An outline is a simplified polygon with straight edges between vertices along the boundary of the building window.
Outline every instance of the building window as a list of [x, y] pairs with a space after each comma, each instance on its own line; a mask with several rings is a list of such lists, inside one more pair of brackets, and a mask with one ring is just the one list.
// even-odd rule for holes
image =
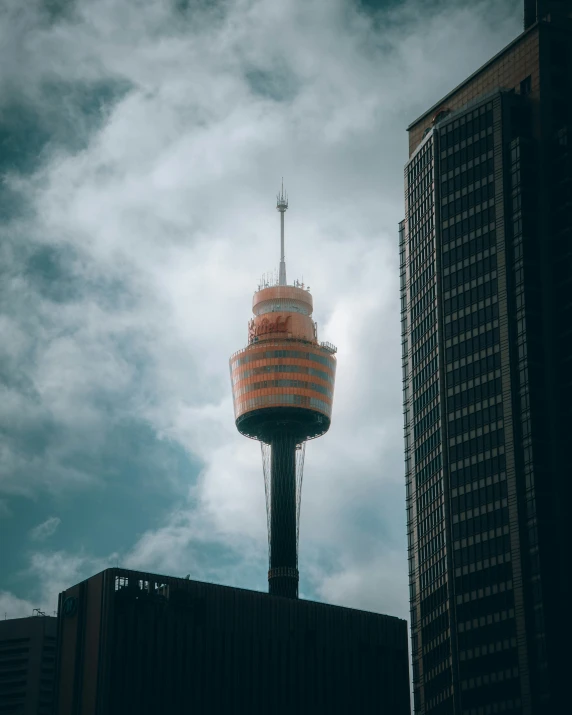
[[520, 82], [520, 94], [524, 96], [526, 96], [530, 94], [532, 87], [531, 81], [531, 77], [530, 75]]

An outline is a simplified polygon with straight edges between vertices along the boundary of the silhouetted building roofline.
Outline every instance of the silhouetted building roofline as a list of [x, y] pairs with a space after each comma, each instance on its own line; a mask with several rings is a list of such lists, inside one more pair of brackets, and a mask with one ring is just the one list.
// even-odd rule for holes
[[59, 598], [57, 693], [55, 713], [59, 715], [121, 715], [132, 712], [154, 715], [158, 712], [189, 712], [266, 714], [314, 711], [319, 712], [390, 712], [394, 715], [410, 715], [406, 620], [365, 611], [273, 595], [261, 592], [114, 567], [106, 570], [64, 591]]

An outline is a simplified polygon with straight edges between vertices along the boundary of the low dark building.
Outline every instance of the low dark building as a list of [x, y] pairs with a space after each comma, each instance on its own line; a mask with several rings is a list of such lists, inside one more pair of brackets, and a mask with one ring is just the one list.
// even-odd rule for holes
[[26, 715], [51, 715], [53, 703], [53, 691], [55, 666], [57, 618], [40, 615], [31, 617], [6, 620], [0, 621], [0, 714], [5, 715], [11, 714]]
[[294, 600], [246, 590], [114, 568], [94, 576], [59, 595], [59, 635], [56, 715], [101, 715], [179, 712], [200, 713], [335, 713], [339, 712], [410, 714], [406, 622], [397, 618], [302, 600]]

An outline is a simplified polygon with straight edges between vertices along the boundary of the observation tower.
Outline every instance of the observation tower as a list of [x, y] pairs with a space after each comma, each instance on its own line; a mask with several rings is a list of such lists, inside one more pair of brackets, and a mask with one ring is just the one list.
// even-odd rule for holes
[[298, 281], [287, 286], [284, 246], [284, 214], [288, 207], [288, 201], [282, 186], [276, 200], [281, 224], [281, 248], [278, 280], [263, 279], [253, 297], [253, 316], [248, 325], [248, 345], [230, 358], [230, 369], [236, 426], [243, 435], [261, 442], [268, 525], [269, 557], [269, 594], [294, 598], [298, 597], [298, 545], [301, 492], [306, 441], [323, 435], [330, 427], [336, 366], [336, 348], [328, 343], [318, 341], [317, 326], [312, 318], [313, 300], [308, 288]]

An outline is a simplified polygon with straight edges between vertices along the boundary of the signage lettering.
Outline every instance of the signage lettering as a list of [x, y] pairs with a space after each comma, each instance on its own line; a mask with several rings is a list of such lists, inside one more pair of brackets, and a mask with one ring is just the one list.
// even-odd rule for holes
[[70, 617], [75, 615], [77, 611], [77, 598], [71, 596], [66, 598], [63, 604], [62, 609], [62, 615], [65, 616]]
[[280, 332], [288, 332], [288, 323], [290, 319], [290, 316], [283, 317], [278, 315], [275, 320], [270, 320], [265, 317], [256, 325], [254, 319], [250, 321], [248, 326], [249, 334], [249, 342], [252, 342], [255, 338], [265, 334]]

